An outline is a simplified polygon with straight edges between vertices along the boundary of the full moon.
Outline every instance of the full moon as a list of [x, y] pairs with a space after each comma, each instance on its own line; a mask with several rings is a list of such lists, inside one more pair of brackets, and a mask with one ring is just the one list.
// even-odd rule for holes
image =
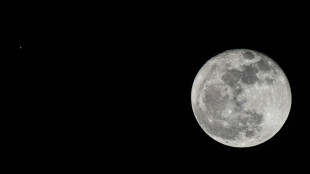
[[226, 51], [217, 55], [206, 62], [199, 71], [194, 80], [191, 93], [191, 101], [194, 114], [197, 121], [206, 134], [218, 142], [225, 145], [233, 147], [250, 147], [258, 145], [265, 142], [274, 136], [281, 128], [287, 119], [290, 110], [292, 97], [289, 83], [287, 78], [283, 71], [276, 62], [264, 54], [248, 49], [235, 49]]

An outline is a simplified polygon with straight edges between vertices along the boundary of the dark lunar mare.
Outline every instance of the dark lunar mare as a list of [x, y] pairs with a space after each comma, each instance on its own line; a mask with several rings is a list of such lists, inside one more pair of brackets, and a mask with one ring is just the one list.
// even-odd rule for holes
[[237, 70], [233, 70], [235, 69], [231, 70], [226, 70], [226, 72], [221, 78], [225, 84], [226, 84], [231, 87], [232, 87], [240, 80], [241, 76], [241, 72]]
[[256, 74], [257, 74], [258, 70], [255, 66], [251, 65], [247, 66], [242, 66], [243, 70], [241, 71], [233, 69], [231, 70], [226, 70], [225, 74], [221, 77], [222, 81], [226, 84], [231, 87], [233, 87], [239, 82], [240, 78], [242, 83], [243, 82], [245, 84], [249, 84], [247, 85], [253, 84], [257, 81], [259, 81], [259, 79]]
[[241, 81], [246, 84], [253, 84], [257, 81], [259, 80], [256, 74], [259, 71], [252, 65], [248, 65], [250, 66], [242, 66], [244, 67], [244, 71], [243, 69], [242, 74]]
[[259, 69], [260, 70], [267, 72], [265, 71], [270, 71], [272, 69], [271, 64], [270, 66], [267, 59], [263, 59], [263, 57], [261, 60], [256, 63], [256, 65]]

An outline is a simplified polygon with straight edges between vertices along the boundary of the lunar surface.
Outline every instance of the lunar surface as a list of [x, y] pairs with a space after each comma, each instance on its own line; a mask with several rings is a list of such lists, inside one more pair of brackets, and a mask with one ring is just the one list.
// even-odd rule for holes
[[289, 114], [291, 103], [291, 93], [289, 83], [284, 73], [277, 63], [267, 56], [256, 51], [245, 49], [235, 49], [226, 51], [212, 58], [203, 65], [196, 76], [192, 87], [191, 96], [192, 108], [197, 121], [202, 129], [212, 138], [218, 142], [231, 147], [250, 147], [258, 145], [272, 138], [281, 128], [284, 124]]

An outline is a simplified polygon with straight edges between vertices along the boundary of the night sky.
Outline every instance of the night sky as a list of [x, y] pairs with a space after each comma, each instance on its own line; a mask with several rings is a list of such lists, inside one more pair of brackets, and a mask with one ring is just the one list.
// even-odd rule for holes
[[[123, 163], [122, 160], [159, 168], [172, 163], [194, 166], [196, 162], [211, 162], [215, 160], [263, 160], [299, 159], [304, 156], [309, 156], [308, 93], [308, 69], [309, 29], [306, 25], [306, 12], [300, 11], [293, 16], [285, 10], [279, 10], [277, 14], [271, 9], [264, 10], [252, 15], [237, 13], [232, 10], [225, 9], [226, 13], [221, 13], [209, 5], [207, 10], [166, 5], [162, 8], [143, 8], [135, 11], [127, 10], [126, 6], [117, 6], [112, 13], [91, 5], [85, 11], [68, 5], [56, 11], [40, 9], [41, 18], [25, 10], [12, 31], [8, 36], [9, 40], [5, 47], [8, 54], [4, 64], [3, 81], [5, 88], [5, 107], [11, 112], [5, 114], [4, 133], [8, 139], [8, 151], [12, 153], [10, 160], [26, 161], [29, 157], [35, 161], [49, 157], [65, 161], [71, 159], [78, 161], [89, 157], [91, 162], [108, 158], [111, 163]], [[241, 149], [225, 146], [210, 138], [198, 125], [191, 108], [191, 86], [197, 73], [204, 63], [212, 57], [226, 50], [244, 48], [255, 50], [266, 54], [278, 63], [285, 73], [291, 86], [292, 98], [292, 107], [287, 120], [282, 128], [273, 138], [262, 144], [254, 147]]]

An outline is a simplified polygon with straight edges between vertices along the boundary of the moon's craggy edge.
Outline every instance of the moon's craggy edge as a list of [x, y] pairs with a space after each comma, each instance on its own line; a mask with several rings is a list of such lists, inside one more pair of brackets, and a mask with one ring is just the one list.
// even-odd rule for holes
[[[261, 59], [257, 62], [249, 65], [241, 65], [242, 70], [232, 69], [226, 69], [226, 72], [221, 77], [223, 84], [211, 85], [204, 88], [203, 93], [204, 95], [202, 101], [205, 105], [205, 109], [198, 107], [193, 107], [196, 116], [199, 123], [207, 133], [225, 140], [238, 140], [241, 134], [247, 138], [257, 137], [262, 129], [261, 124], [263, 121], [264, 117], [263, 113], [259, 113], [255, 110], [245, 110], [242, 105], [247, 102], [245, 99], [241, 100], [239, 96], [243, 91], [243, 85], [252, 85], [256, 83], [265, 83], [270, 84], [274, 83], [274, 79], [267, 77], [263, 81], [256, 76], [259, 71], [276, 73], [274, 70], [276, 65], [275, 62], [269, 63], [267, 58], [263, 55], [260, 55]], [[232, 103], [235, 112], [241, 115], [237, 114], [237, 118], [229, 119], [223, 116], [223, 110], [227, 107], [228, 103]], [[229, 89], [233, 92], [233, 97], [231, 100], [228, 95], [222, 96], [223, 92], [223, 88], [218, 87], [221, 85]], [[251, 60], [256, 58], [250, 50], [243, 53], [243, 58]], [[208, 119], [206, 119], [205, 115], [209, 115]]]

